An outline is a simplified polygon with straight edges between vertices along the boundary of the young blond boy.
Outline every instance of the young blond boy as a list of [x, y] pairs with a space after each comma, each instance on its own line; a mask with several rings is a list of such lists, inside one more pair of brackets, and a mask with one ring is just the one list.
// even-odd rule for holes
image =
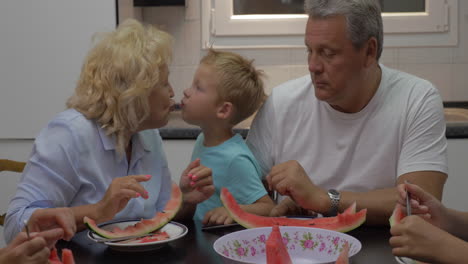
[[251, 62], [234, 53], [211, 50], [203, 57], [195, 74], [191, 87], [184, 90], [184, 97], [181, 102], [182, 110], [182, 117], [186, 122], [200, 127], [203, 131], [198, 137], [192, 155], [192, 160], [200, 158], [203, 165], [212, 169], [215, 194], [202, 203], [198, 204], [194, 216], [194, 220], [201, 220], [204, 225], [228, 224], [233, 222], [220, 201], [220, 191], [222, 187], [227, 187], [245, 211], [260, 215], [268, 215], [275, 204], [268, 195], [261, 181], [260, 169], [258, 163], [240, 135], [233, 133], [233, 127], [253, 114], [260, 106], [265, 98], [261, 71], [255, 69]]

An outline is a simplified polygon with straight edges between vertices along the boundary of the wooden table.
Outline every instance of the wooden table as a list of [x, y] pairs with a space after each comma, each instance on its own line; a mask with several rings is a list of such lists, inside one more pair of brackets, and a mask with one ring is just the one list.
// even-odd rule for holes
[[[185, 237], [167, 244], [167, 246], [151, 251], [126, 253], [113, 250], [109, 248], [104, 244], [100, 244], [90, 240], [87, 236], [87, 231], [79, 232], [70, 242], [62, 241], [58, 243], [58, 248], [68, 248], [72, 250], [77, 264], [111, 263], [115, 264], [124, 263], [136, 263], [140, 264], [147, 263], [202, 263], [200, 264], [222, 263], [222, 259], [214, 250], [212, 246], [215, 240], [225, 234], [243, 229], [240, 227], [232, 227], [208, 231], [201, 231], [200, 223], [183, 223], [188, 227], [189, 231]], [[363, 226], [348, 233], [360, 240], [362, 244], [362, 248], [360, 252], [351, 259], [353, 264], [370, 264], [374, 263], [385, 264], [393, 264], [397, 263], [394, 257], [391, 253], [391, 249], [388, 243], [389, 236], [389, 228], [385, 227], [369, 227]]]

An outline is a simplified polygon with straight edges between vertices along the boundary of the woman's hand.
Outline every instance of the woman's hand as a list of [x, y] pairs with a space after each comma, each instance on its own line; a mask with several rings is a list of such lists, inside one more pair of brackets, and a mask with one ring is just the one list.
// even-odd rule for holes
[[39, 209], [35, 210], [29, 219], [27, 224], [31, 232], [39, 232], [56, 228], [61, 228], [64, 233], [64, 239], [69, 241], [75, 233], [77, 229], [75, 222], [75, 217], [73, 211], [67, 207], [62, 208], [51, 208]]
[[189, 165], [184, 171], [181, 176], [180, 180], [179, 185], [184, 195], [184, 203], [197, 204], [204, 201], [210, 197], [214, 193], [215, 189], [212, 179], [212, 170], [200, 164], [200, 159], [197, 159], [192, 162]]
[[466, 253], [468, 249], [468, 243], [435, 226], [416, 215], [413, 215], [402, 219], [401, 223], [393, 226], [390, 231], [392, 235], [389, 241], [392, 248], [392, 253], [396, 256], [402, 256], [425, 262], [434, 263], [459, 263], [460, 260], [466, 258]]
[[234, 223], [233, 219], [230, 216], [227, 211], [224, 207], [219, 207], [209, 211], [206, 213], [202, 222], [204, 226], [217, 225], [223, 225], [230, 224]]
[[140, 183], [151, 179], [151, 175], [133, 175], [129, 176], [121, 177], [113, 179], [104, 196], [100, 202], [98, 202], [99, 214], [103, 216], [102, 220], [105, 221], [110, 220], [127, 205], [129, 200], [133, 198], [143, 197], [145, 200], [149, 197], [147, 192]]
[[26, 232], [20, 232], [7, 247], [0, 249], [0, 263], [16, 263], [27, 264], [48, 263], [48, 260], [50, 253], [49, 247], [52, 241], [56, 241], [63, 236], [63, 230], [58, 228], [38, 233], [31, 233], [31, 238], [28, 238]]

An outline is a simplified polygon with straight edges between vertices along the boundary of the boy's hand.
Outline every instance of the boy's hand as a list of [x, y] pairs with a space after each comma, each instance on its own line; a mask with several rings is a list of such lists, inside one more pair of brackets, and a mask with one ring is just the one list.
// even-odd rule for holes
[[204, 226], [217, 225], [223, 225], [230, 224], [234, 223], [233, 219], [230, 217], [227, 211], [224, 207], [218, 207], [206, 213], [204, 218], [202, 222]]
[[180, 180], [179, 185], [183, 193], [184, 203], [197, 204], [204, 201], [214, 194], [215, 190], [212, 179], [212, 170], [200, 164], [200, 159], [197, 159], [192, 162], [189, 165], [184, 171], [181, 176]]

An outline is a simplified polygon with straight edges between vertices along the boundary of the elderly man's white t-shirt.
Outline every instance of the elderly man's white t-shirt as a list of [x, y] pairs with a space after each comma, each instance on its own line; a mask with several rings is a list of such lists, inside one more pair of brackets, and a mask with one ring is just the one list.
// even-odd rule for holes
[[272, 93], [255, 118], [247, 138], [247, 143], [257, 159], [265, 176], [274, 165], [291, 160], [298, 160], [314, 183], [326, 189], [333, 188], [340, 190], [361, 191], [395, 186], [398, 177], [406, 173], [418, 171], [436, 171], [447, 173], [447, 162], [446, 153], [447, 143], [445, 135], [446, 126], [444, 117], [442, 100], [437, 90], [430, 82], [402, 72], [382, 66], [382, 78], [378, 90], [366, 107], [359, 112], [350, 114], [337, 111], [328, 104], [316, 98], [312, 82], [309, 75], [285, 83], [273, 89]]

